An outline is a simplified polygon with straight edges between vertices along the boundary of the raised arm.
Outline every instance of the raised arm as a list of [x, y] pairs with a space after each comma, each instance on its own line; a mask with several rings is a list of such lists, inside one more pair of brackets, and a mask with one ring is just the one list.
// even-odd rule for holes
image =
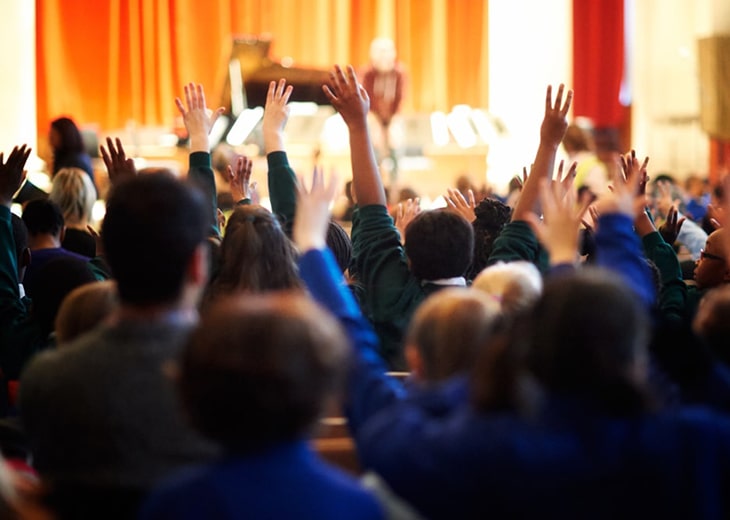
[[282, 79], [277, 83], [272, 81], [269, 86], [263, 119], [263, 128], [264, 144], [268, 166], [268, 184], [272, 211], [283, 223], [284, 229], [287, 235], [291, 236], [292, 228], [296, 206], [296, 198], [297, 182], [295, 174], [289, 164], [284, 147], [284, 131], [290, 112], [288, 102], [294, 87], [286, 86], [286, 80]]
[[184, 87], [185, 103], [179, 98], [175, 98], [175, 103], [182, 117], [189, 136], [190, 149], [188, 178], [201, 189], [208, 196], [210, 203], [210, 222], [212, 233], [216, 236], [220, 234], [217, 223], [217, 195], [215, 185], [214, 174], [211, 163], [209, 134], [218, 118], [225, 110], [221, 107], [211, 112], [207, 109], [205, 95], [202, 85], [190, 83]]
[[634, 154], [626, 158], [625, 173], [618, 171], [614, 174], [612, 190], [601, 195], [598, 200], [597, 207], [599, 218], [598, 230], [595, 235], [596, 245], [596, 261], [598, 265], [613, 271], [622, 276], [649, 310], [654, 306], [656, 295], [655, 288], [638, 239], [633, 230], [633, 223], [645, 211], [645, 195], [640, 188], [645, 178], [645, 163], [643, 168]]
[[331, 179], [328, 185], [324, 185], [321, 171], [315, 169], [311, 190], [300, 187], [296, 217], [293, 232], [293, 241], [301, 252], [299, 263], [301, 277], [313, 297], [340, 321], [347, 333], [353, 347], [353, 363], [349, 374], [346, 412], [351, 429], [356, 432], [366, 419], [400, 398], [403, 393], [400, 384], [385, 376], [385, 366], [377, 353], [378, 340], [369, 324], [362, 314], [350, 291], [346, 286], [334, 259], [326, 244], [326, 234], [329, 223], [329, 205], [335, 194], [337, 180]]
[[17, 379], [24, 364], [36, 351], [45, 346], [45, 339], [30, 318], [30, 312], [20, 297], [16, 258], [10, 211], [13, 196], [23, 182], [25, 175], [23, 169], [31, 150], [24, 145], [20, 147], [15, 147], [5, 161], [4, 154], [0, 152], [0, 370], [0, 383], [3, 376], [8, 379]]
[[385, 194], [376, 161], [367, 125], [367, 116], [370, 105], [370, 100], [364, 87], [359, 84], [353, 66], [348, 66], [345, 72], [340, 66], [335, 66], [330, 75], [330, 84], [322, 86], [325, 94], [344, 120], [349, 130], [350, 148], [353, 179], [353, 186], [359, 206], [377, 205], [386, 206]]
[[567, 130], [567, 115], [571, 105], [573, 94], [572, 90], [568, 90], [563, 103], [564, 85], [560, 84], [554, 103], [552, 97], [552, 86], [547, 87], [544, 118], [540, 130], [540, 142], [530, 174], [524, 183], [520, 197], [513, 212], [512, 221], [526, 220], [528, 214], [534, 213], [535, 207], [538, 200], [542, 181], [549, 179], [554, 170], [557, 150]]

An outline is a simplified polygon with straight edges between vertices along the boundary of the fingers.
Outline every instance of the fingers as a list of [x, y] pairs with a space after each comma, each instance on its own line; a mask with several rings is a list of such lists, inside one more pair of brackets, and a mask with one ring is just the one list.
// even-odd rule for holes
[[266, 99], [266, 104], [267, 106], [271, 104], [273, 102], [276, 89], [276, 82], [274, 81], [270, 81], [268, 89]]
[[188, 110], [192, 110], [193, 104], [192, 98], [193, 94], [193, 90], [192, 83], [184, 86], [184, 94]]
[[476, 203], [475, 196], [473, 190], [470, 189], [467, 191], [469, 202], [470, 207], [474, 208], [476, 207]]
[[560, 111], [561, 109], [563, 95], [564, 89], [564, 84], [561, 83], [558, 88], [558, 90], [553, 108], [554, 111]]
[[572, 101], [574, 94], [572, 90], [568, 90], [566, 97], [565, 103], [562, 108], [561, 107], [560, 113], [562, 117], [566, 117], [569, 111], [572, 104]]
[[552, 85], [548, 85], [547, 87], [545, 104], [545, 108], [546, 112], [552, 110]]
[[335, 104], [338, 100], [337, 97], [332, 91], [328, 85], [322, 85], [322, 89], [325, 95], [331, 103]]

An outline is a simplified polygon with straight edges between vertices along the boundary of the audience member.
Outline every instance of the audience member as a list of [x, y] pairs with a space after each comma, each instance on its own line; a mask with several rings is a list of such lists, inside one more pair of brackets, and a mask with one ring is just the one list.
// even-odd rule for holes
[[55, 326], [55, 332], [56, 346], [60, 348], [64, 345], [72, 343], [75, 339], [92, 330], [107, 319], [118, 307], [119, 303], [116, 291], [116, 284], [112, 281], [102, 281], [83, 285], [71, 291], [64, 299], [56, 315]]
[[[36, 467], [50, 488], [48, 502], [60, 518], [132, 518], [146, 493], [162, 479], [183, 466], [209, 459], [217, 451], [185, 425], [172, 385], [163, 372], [164, 364], [176, 359], [195, 320], [197, 303], [207, 278], [205, 239], [207, 219], [202, 195], [166, 174], [150, 174], [124, 180], [113, 185], [102, 230], [103, 248], [117, 284], [120, 304], [107, 323], [62, 349], [35, 357], [21, 379], [20, 404]], [[110, 172], [110, 178], [115, 179], [119, 172]]]
[[39, 199], [29, 202], [24, 209], [22, 219], [28, 231], [31, 254], [31, 261], [26, 270], [23, 281], [27, 293], [32, 299], [35, 289], [35, 277], [49, 261], [59, 258], [73, 258], [86, 262], [90, 261], [88, 257], [67, 250], [61, 246], [65, 233], [64, 218], [58, 205], [47, 199], [43, 200]]
[[471, 262], [474, 238], [470, 224], [461, 216], [449, 211], [430, 211], [419, 213], [406, 228], [405, 246], [401, 245], [400, 236], [388, 212], [385, 195], [367, 128], [368, 96], [358, 82], [351, 66], [346, 72], [336, 66], [330, 85], [324, 87], [326, 94], [345, 121], [349, 129], [354, 190], [359, 207], [355, 212], [352, 231], [354, 276], [364, 287], [364, 305], [381, 338], [383, 356], [392, 370], [405, 369], [402, 337], [414, 310], [428, 295], [444, 287], [467, 284], [464, 276]]
[[472, 287], [478, 290], [483, 291], [499, 302], [502, 312], [510, 316], [519, 315], [530, 307], [538, 299], [542, 292], [543, 282], [542, 277], [533, 263], [522, 261], [516, 261], [507, 263], [500, 262], [482, 270], [474, 280]]
[[89, 233], [87, 228], [91, 224], [93, 207], [96, 199], [96, 192], [92, 182], [86, 174], [78, 168], [63, 168], [57, 172], [53, 179], [49, 199], [58, 205], [63, 215], [65, 227], [65, 232], [61, 246], [65, 249], [87, 257], [92, 258], [96, 256], [96, 242], [94, 237]]
[[306, 440], [342, 379], [346, 358], [346, 340], [336, 321], [301, 294], [282, 293], [277, 295], [227, 296], [213, 305], [193, 334], [182, 358], [178, 385], [184, 406], [195, 427], [225, 448], [227, 454], [214, 464], [179, 477], [154, 494], [141, 515], [143, 519], [172, 518], [265, 518], [370, 519], [383, 518], [383, 514], [375, 499], [348, 477], [322, 463], [312, 452]]
[[55, 176], [62, 168], [79, 168], [87, 173], [92, 182], [94, 181], [94, 175], [90, 157], [86, 151], [81, 133], [73, 120], [67, 117], [61, 117], [52, 121], [49, 132], [48, 139], [53, 152], [53, 163], [52, 176]]

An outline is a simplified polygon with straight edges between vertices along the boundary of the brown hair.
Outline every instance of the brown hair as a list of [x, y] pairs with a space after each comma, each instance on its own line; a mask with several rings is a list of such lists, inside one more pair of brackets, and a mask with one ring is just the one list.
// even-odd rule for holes
[[84, 285], [75, 289], [68, 294], [63, 301], [56, 316], [55, 323], [56, 340], [59, 347], [72, 341], [84, 333], [90, 331], [106, 318], [119, 305], [116, 290], [116, 284], [112, 281], [103, 281]]
[[179, 385], [182, 398], [194, 425], [204, 434], [234, 451], [251, 452], [270, 444], [299, 438], [309, 431], [323, 411], [326, 400], [340, 385], [348, 352], [346, 337], [335, 319], [311, 300], [298, 293], [285, 292], [276, 294], [228, 296], [215, 303], [192, 335], [182, 357]]
[[418, 350], [423, 362], [423, 377], [428, 381], [437, 382], [469, 370], [473, 365], [478, 353], [488, 343], [493, 328], [500, 314], [500, 305], [483, 293], [464, 288], [451, 288], [439, 291], [425, 301], [416, 311], [407, 334], [407, 344], [415, 346]]
[[229, 218], [220, 250], [220, 262], [214, 279], [211, 283], [207, 301], [225, 294], [230, 294], [242, 291], [256, 293], [268, 291], [301, 288], [302, 284], [299, 278], [296, 262], [297, 257], [294, 247], [286, 236], [275, 216], [264, 208], [253, 205], [238, 206]]

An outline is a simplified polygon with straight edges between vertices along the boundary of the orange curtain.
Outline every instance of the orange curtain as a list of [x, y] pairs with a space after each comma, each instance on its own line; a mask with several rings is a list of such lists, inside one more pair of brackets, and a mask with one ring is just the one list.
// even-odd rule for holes
[[37, 61], [38, 129], [44, 135], [52, 118], [68, 114], [84, 125], [95, 124], [102, 130], [119, 129], [131, 124], [172, 126], [175, 115], [174, 96], [179, 95], [184, 81], [202, 82], [214, 103], [232, 34], [271, 34], [273, 58], [290, 57], [301, 66], [328, 68], [334, 63], [367, 64], [370, 40], [380, 35], [395, 39], [400, 61], [405, 65], [410, 80], [403, 110], [414, 111], [447, 110], [456, 103], [487, 106], [487, 0], [254, 0], [37, 0]]

